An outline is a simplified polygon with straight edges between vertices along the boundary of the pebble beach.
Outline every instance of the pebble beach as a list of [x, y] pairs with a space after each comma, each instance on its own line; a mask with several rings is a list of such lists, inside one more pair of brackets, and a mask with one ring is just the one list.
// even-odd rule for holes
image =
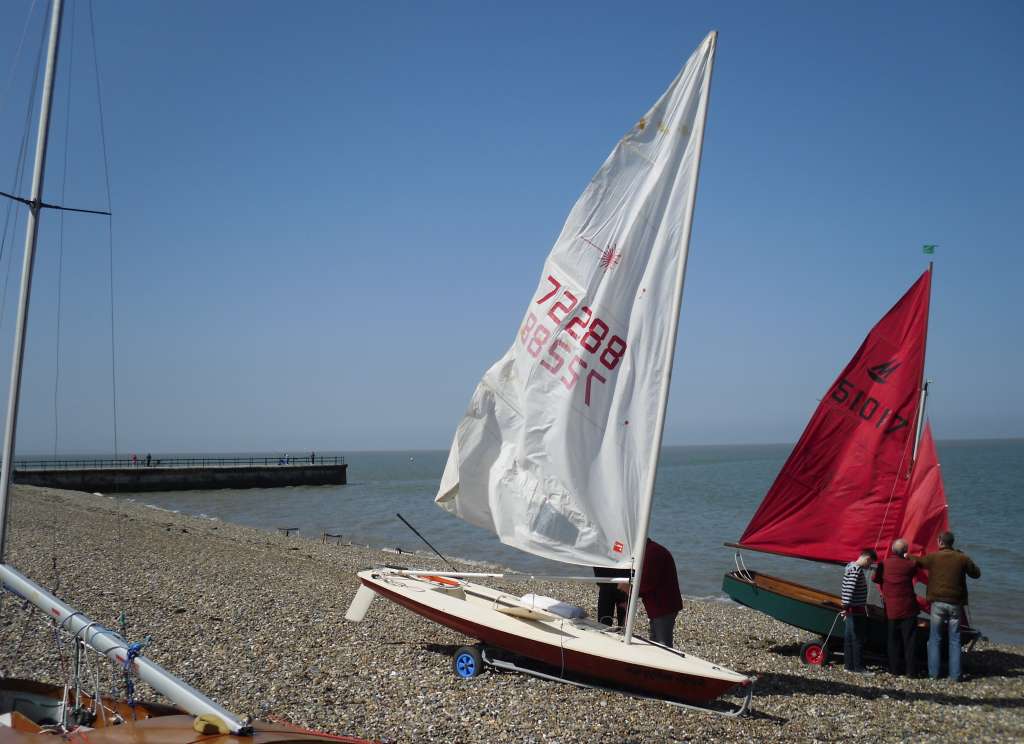
[[[106, 496], [17, 486], [10, 509], [7, 561], [94, 620], [113, 628], [124, 611], [130, 640], [153, 639], [143, 653], [229, 709], [243, 716], [283, 718], [306, 727], [390, 742], [594, 742], [747, 741], [1024, 741], [1024, 647], [981, 641], [964, 660], [965, 682], [894, 677], [875, 664], [870, 675], [850, 674], [834, 663], [824, 668], [803, 666], [797, 656], [800, 643], [812, 638], [759, 613], [716, 600], [686, 600], [675, 631], [676, 647], [757, 678], [752, 715], [726, 719], [610, 692], [580, 688], [513, 673], [490, 671], [473, 680], [459, 680], [451, 671], [451, 652], [471, 640], [378, 598], [361, 624], [348, 623], [342, 618], [358, 586], [355, 571], [386, 563], [440, 569], [441, 561], [427, 555], [398, 555], [349, 544], [321, 544], [319, 536], [286, 536], [214, 520], [181, 515]], [[47, 620], [8, 594], [0, 607], [0, 675], [61, 682], [60, 659]], [[542, 592], [595, 611], [596, 592], [592, 586], [507, 582], [500, 586], [510, 593]], [[157, 700], [155, 693], [140, 685], [139, 697]]]

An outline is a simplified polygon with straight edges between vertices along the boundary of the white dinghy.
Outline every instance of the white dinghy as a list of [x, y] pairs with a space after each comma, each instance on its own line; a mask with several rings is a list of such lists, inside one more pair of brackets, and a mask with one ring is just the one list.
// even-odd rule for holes
[[542, 270], [540, 281], [509, 351], [484, 375], [457, 430], [435, 501], [466, 522], [492, 530], [502, 542], [538, 556], [580, 566], [632, 569], [633, 580], [627, 621], [623, 633], [582, 617], [564, 617], [542, 600], [524, 601], [471, 581], [478, 575], [383, 569], [360, 572], [361, 587], [346, 617], [361, 620], [376, 593], [423, 616], [482, 642], [482, 648], [463, 647], [457, 654], [456, 671], [472, 677], [484, 662], [509, 668], [511, 655], [545, 666], [546, 671], [516, 663], [515, 667], [566, 681], [594, 683], [687, 704], [703, 705], [733, 690], [747, 694], [740, 711], [748, 706], [753, 679], [679, 651], [634, 637], [633, 630], [668, 394], [717, 34], [709, 33], [668, 89], [613, 150], [574, 207]]

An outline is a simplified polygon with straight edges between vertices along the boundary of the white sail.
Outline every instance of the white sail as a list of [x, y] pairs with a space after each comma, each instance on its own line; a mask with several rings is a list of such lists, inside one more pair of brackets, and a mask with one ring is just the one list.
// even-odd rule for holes
[[669, 376], [699, 157], [715, 37], [709, 34], [664, 94], [617, 145], [574, 206], [546, 262], [512, 347], [483, 377], [456, 432], [436, 501], [466, 521], [491, 530], [505, 543], [539, 556], [578, 565], [631, 566], [640, 535], [646, 534], [646, 521]]

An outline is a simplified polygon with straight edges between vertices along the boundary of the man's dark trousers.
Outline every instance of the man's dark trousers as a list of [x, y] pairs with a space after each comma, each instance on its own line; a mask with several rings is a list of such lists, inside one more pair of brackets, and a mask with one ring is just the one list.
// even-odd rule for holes
[[846, 670], [858, 672], [864, 671], [862, 652], [867, 633], [867, 617], [863, 614], [856, 614], [852, 612], [847, 615], [844, 624], [844, 666]]
[[896, 675], [905, 674], [910, 677], [915, 676], [916, 670], [915, 650], [916, 644], [916, 616], [887, 620], [887, 644], [890, 674]]

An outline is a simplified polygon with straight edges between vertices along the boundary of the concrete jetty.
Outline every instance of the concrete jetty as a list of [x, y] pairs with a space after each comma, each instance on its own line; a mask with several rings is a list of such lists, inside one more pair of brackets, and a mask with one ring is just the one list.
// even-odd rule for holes
[[88, 492], [113, 493], [189, 490], [264, 488], [304, 485], [341, 485], [347, 483], [347, 464], [342, 457], [324, 457], [314, 464], [307, 458], [280, 464], [272, 458], [206, 459], [202, 458], [160, 459], [158, 464], [147, 466], [141, 461], [134, 465], [129, 462], [117, 460], [73, 461], [33, 461], [15, 462], [14, 483]]

